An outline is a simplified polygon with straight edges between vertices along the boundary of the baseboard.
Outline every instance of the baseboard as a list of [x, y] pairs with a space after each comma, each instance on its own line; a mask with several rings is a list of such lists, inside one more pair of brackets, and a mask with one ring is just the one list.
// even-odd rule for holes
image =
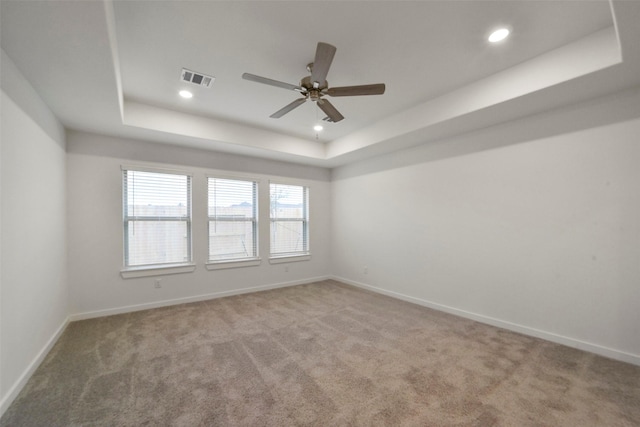
[[166, 300], [107, 309], [74, 314], [70, 316], [70, 321], [74, 321], [120, 314], [187, 303], [196, 302], [231, 296], [280, 288], [306, 284], [329, 279], [329, 275], [310, 278], [293, 281], [232, 290], [199, 295], [195, 296]]
[[640, 355], [633, 354], [610, 348], [564, 336], [490, 317], [474, 313], [410, 296], [396, 292], [387, 290], [337, 276], [332, 276], [331, 278], [340, 282], [388, 296], [465, 318], [537, 338], [600, 355], [606, 357], [640, 366]]
[[70, 317], [67, 317], [50, 338], [45, 345], [31, 362], [22, 374], [1, 399], [0, 402], [0, 417], [2, 417], [11, 404], [15, 399], [44, 359], [66, 328], [70, 321]]

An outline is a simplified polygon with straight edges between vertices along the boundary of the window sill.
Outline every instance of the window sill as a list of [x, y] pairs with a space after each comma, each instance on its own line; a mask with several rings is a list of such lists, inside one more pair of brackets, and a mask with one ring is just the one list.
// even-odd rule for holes
[[142, 267], [134, 268], [136, 267], [121, 270], [120, 274], [125, 279], [143, 277], [166, 275], [194, 272], [196, 268], [195, 264], [172, 264], [174, 265]]
[[244, 260], [214, 261], [209, 261], [206, 265], [206, 269], [211, 271], [216, 270], [222, 269], [239, 268], [246, 267], [257, 266], [261, 264], [261, 258], [255, 258], [257, 259]]
[[292, 255], [273, 257], [270, 258], [269, 261], [270, 264], [276, 264], [287, 263], [292, 262], [307, 261], [311, 259], [311, 255], [310, 254], [306, 254], [304, 255]]

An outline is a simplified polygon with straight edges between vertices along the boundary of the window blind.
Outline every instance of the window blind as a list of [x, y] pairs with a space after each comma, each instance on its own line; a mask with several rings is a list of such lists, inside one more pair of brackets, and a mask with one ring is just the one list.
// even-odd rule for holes
[[309, 253], [308, 222], [308, 187], [270, 183], [270, 241], [270, 254], [275, 257], [286, 256], [304, 255]]
[[209, 250], [209, 262], [253, 259], [257, 257], [257, 181], [214, 178], [209, 176], [208, 181]]
[[125, 267], [136, 267], [186, 263], [191, 261], [191, 177], [187, 175], [131, 170], [123, 170], [123, 178], [124, 260]]

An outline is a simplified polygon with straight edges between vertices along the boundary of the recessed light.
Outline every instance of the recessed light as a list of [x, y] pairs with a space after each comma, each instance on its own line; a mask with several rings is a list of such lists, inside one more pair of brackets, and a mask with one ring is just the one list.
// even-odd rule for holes
[[179, 93], [180, 96], [184, 98], [188, 99], [193, 97], [193, 94], [189, 91], [185, 90], [181, 90]]
[[322, 126], [318, 124], [313, 127], [313, 129], [317, 132], [321, 131], [323, 130], [323, 126]]
[[491, 33], [488, 38], [488, 42], [495, 43], [503, 40], [510, 34], [510, 30], [507, 28], [499, 28]]

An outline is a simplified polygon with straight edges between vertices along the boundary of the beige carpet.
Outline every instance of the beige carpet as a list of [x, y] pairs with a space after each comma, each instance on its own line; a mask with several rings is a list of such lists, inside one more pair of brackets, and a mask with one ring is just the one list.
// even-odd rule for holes
[[438, 426], [640, 426], [640, 368], [529, 337], [466, 320], [331, 281], [318, 283], [71, 323], [68, 328], [0, 422], [0, 426], [245, 426], [372, 426], [381, 425]]

